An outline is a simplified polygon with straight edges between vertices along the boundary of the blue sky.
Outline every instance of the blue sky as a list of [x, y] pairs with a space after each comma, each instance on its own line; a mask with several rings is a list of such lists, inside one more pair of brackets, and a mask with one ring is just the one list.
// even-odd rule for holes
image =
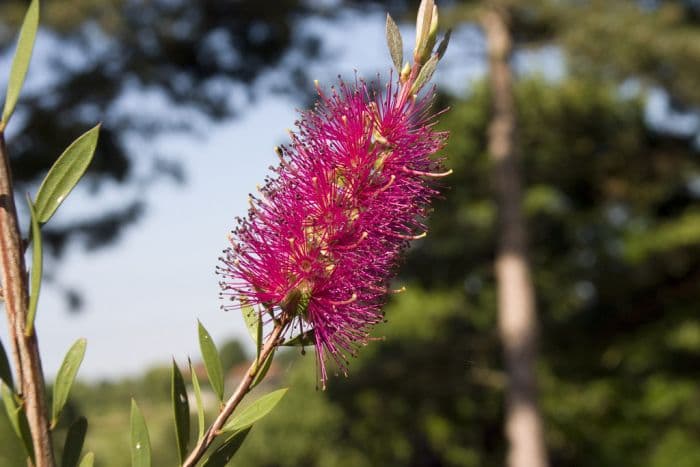
[[[79, 187], [68, 199], [52, 222], [64, 222], [102, 210], [121, 197], [146, 197], [147, 214], [127, 231], [115, 245], [88, 253], [76, 242], [53, 270], [61, 283], [77, 286], [85, 301], [81, 313], [70, 313], [61, 292], [49, 284], [42, 289], [37, 323], [45, 371], [50, 379], [56, 372], [67, 349], [80, 336], [88, 339], [88, 350], [79, 375], [91, 380], [137, 374], [149, 365], [166, 364], [172, 355], [183, 363], [188, 355], [198, 358], [196, 319], [200, 319], [218, 342], [234, 336], [249, 342], [239, 314], [219, 310], [217, 279], [213, 271], [235, 217], [247, 210], [247, 196], [266, 175], [268, 166], [276, 162], [273, 147], [286, 139], [286, 130], [294, 124], [296, 101], [277, 95], [265, 95], [243, 110], [240, 117], [216, 125], [196, 118], [198, 132], [162, 135], [154, 138], [129, 138], [137, 172], [151, 162], [144, 154], [155, 153], [183, 163], [187, 181], [182, 186], [162, 180], [146, 191], [109, 185], [96, 195]], [[306, 21], [304, 30], [322, 32], [327, 59], [311, 65], [311, 75], [328, 85], [339, 74], [352, 79], [355, 69], [362, 76], [374, 78], [379, 70], [386, 76], [390, 62], [384, 43], [384, 13], [378, 10], [362, 13], [347, 13], [339, 23], [328, 24], [321, 20]], [[475, 28], [466, 27], [456, 31], [446, 57], [437, 72], [438, 84], [455, 92], [463, 92], [484, 73], [483, 41]], [[542, 71], [555, 80], [563, 74], [562, 60], [556, 48], [520, 55], [515, 62], [523, 72]], [[36, 92], [51, 78], [40, 70], [57, 44], [44, 33], [39, 39], [27, 89]], [[136, 105], [150, 112], [172, 112], [167, 103], [157, 95], [135, 92], [125, 95], [120, 104], [126, 109]], [[413, 27], [403, 27], [404, 42], [413, 41]], [[274, 71], [261, 78], [260, 88], [276, 79]], [[0, 60], [0, 69], [6, 75], [8, 56]], [[6, 342], [6, 325], [0, 325], [0, 339]], [[11, 150], [13, 128], [8, 129]]]

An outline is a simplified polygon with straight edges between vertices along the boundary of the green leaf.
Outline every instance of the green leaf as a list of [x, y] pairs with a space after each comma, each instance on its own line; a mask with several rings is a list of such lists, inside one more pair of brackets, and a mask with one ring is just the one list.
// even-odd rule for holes
[[203, 467], [223, 467], [227, 465], [240, 447], [250, 431], [250, 428], [235, 433], [224, 441], [211, 455], [211, 456], [203, 462]]
[[55, 426], [62, 410], [66, 403], [72, 386], [85, 353], [87, 342], [85, 339], [78, 339], [69, 350], [65, 357], [56, 377], [53, 388], [53, 393], [52, 418], [51, 425]]
[[257, 343], [258, 327], [258, 323], [260, 322], [260, 318], [259, 314], [253, 307], [242, 302], [243, 305], [241, 309], [245, 323], [252, 340]]
[[417, 94], [423, 86], [425, 84], [431, 79], [435, 71], [437, 64], [439, 60], [438, 55], [433, 54], [427, 62], [422, 66], [417, 78], [413, 85], [411, 89], [411, 94]]
[[30, 282], [30, 292], [28, 308], [25, 326], [25, 335], [30, 337], [33, 333], [34, 325], [39, 295], [41, 286], [43, 266], [43, 250], [41, 232], [35, 209], [30, 197], [27, 195], [27, 201], [30, 213], [31, 221], [32, 251], [32, 264]]
[[314, 331], [315, 330], [311, 329], [300, 334], [284, 342], [282, 346], [294, 347], [297, 346], [310, 346], [315, 344], [315, 336]]
[[202, 401], [201, 390], [199, 383], [198, 378], [190, 360], [188, 359], [191, 378], [195, 396], [197, 407], [198, 433], [197, 437], [198, 441], [203, 437], [205, 428], [204, 411], [203, 405]]
[[188, 450], [188, 446], [190, 431], [189, 406], [185, 383], [181, 373], [174, 359], [172, 363], [171, 380], [171, 397], [174, 415], [176, 440], [178, 448], [180, 463], [182, 463], [186, 457]]
[[442, 59], [447, 49], [450, 39], [452, 31], [451, 29], [448, 29], [438, 46], [437, 50], [436, 51], [436, 55], [438, 56], [438, 60]]
[[251, 426], [257, 421], [269, 413], [273, 409], [286, 393], [289, 388], [284, 388], [263, 396], [248, 406], [241, 410], [239, 414], [234, 416], [222, 429], [222, 431], [233, 432], [242, 430]]
[[14, 387], [12, 373], [8, 358], [1, 340], [0, 343], [0, 381], [4, 382], [10, 389], [14, 390]]
[[256, 374], [255, 378], [251, 384], [251, 389], [257, 386], [264, 378], [268, 372], [271, 366], [274, 356], [275, 351], [273, 349], [268, 356], [261, 366], [260, 370]]
[[216, 345], [208, 332], [198, 320], [198, 329], [200, 348], [207, 373], [210, 383], [219, 400], [223, 402], [223, 393], [224, 387], [222, 366]]
[[387, 14], [386, 25], [386, 35], [387, 43], [392, 60], [396, 69], [400, 74], [403, 62], [403, 44], [401, 34], [399, 28], [389, 14]]
[[262, 349], [263, 334], [263, 330], [262, 317], [257, 320], [256, 345], [256, 361], [259, 361]]
[[14, 393], [4, 383], [0, 382], [0, 393], [8, 418], [15, 433], [18, 438], [22, 443], [26, 455], [31, 459], [33, 464], [34, 459], [33, 446], [28, 422], [22, 406], [16, 401]]
[[147, 427], [143, 416], [134, 399], [132, 399], [131, 407], [130, 426], [131, 453], [132, 467], [151, 467], [151, 449], [150, 440]]
[[80, 417], [69, 427], [62, 454], [61, 467], [77, 467], [80, 459], [80, 455], [83, 447], [88, 425], [86, 417]]
[[93, 157], [99, 137], [100, 123], [76, 139], [63, 153], [52, 166], [40, 187], [36, 197], [35, 207], [39, 223], [44, 224], [49, 220], [63, 201], [76, 185], [87, 169]]
[[[256, 345], [256, 361], [259, 360], [262, 349], [263, 331], [262, 318], [258, 312], [251, 306], [242, 301], [243, 306], [242, 308], [242, 312], [247, 329]], [[253, 382], [253, 386], [257, 384], [262, 380], [256, 376], [256, 380]]]
[[80, 463], [78, 467], [93, 467], [94, 463], [94, 453], [92, 452], [88, 452], [83, 458]]
[[9, 389], [8, 386], [3, 383], [0, 383], [0, 394], [2, 398], [5, 409], [13, 429], [21, 440], [21, 435], [19, 427], [18, 418], [16, 413], [18, 406], [14, 398], [14, 392]]
[[9, 77], [8, 85], [2, 117], [2, 122], [0, 126], [4, 127], [8, 122], [14, 112], [29, 66], [34, 45], [39, 22], [39, 0], [32, 0], [24, 18], [19, 34], [17, 45]]

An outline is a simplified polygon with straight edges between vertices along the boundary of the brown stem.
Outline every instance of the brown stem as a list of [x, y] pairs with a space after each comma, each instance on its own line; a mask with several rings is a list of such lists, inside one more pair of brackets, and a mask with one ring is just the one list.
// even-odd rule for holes
[[289, 320], [285, 312], [282, 318], [276, 322], [274, 329], [273, 329], [260, 352], [259, 356], [251, 365], [231, 397], [227, 402], [218, 416], [199, 441], [181, 467], [194, 467], [204, 454], [207, 449], [221, 432], [219, 432], [233, 412], [248, 392], [263, 363], [278, 344], [281, 336]]
[[55, 464], [44, 396], [45, 387], [36, 333], [26, 337], [25, 328], [28, 302], [27, 281], [23, 250], [14, 198], [9, 161], [3, 132], [0, 130], [0, 264], [2, 275], [5, 309], [7, 314], [13, 361], [17, 374], [18, 390], [25, 404], [25, 410], [29, 425], [34, 449], [36, 467], [54, 467]]
[[512, 51], [512, 37], [508, 25], [508, 12], [494, 1], [484, 13], [482, 23], [487, 40], [489, 52], [489, 76], [493, 108], [493, 113], [489, 131], [489, 151], [494, 163], [495, 187], [499, 211], [499, 244], [496, 262], [496, 276], [498, 285], [499, 331], [503, 347], [507, 380], [505, 430], [510, 445], [506, 463], [510, 467], [546, 467], [548, 462], [543, 435], [542, 419], [539, 411], [535, 367], [537, 352], [537, 323], [533, 285], [527, 257], [527, 246], [525, 220], [522, 211], [522, 183], [518, 161], [517, 138], [517, 112], [514, 98], [512, 69], [509, 62]]

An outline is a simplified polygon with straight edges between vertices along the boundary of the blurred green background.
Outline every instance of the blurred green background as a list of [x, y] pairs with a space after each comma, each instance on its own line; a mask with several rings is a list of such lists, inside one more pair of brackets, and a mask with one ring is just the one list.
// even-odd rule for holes
[[[700, 198], [700, 3], [695, 1], [526, 1], [500, 2], [509, 10], [516, 47], [515, 68], [528, 64], [528, 52], [544, 52], [555, 73], [544, 66], [536, 73], [519, 73], [516, 88], [529, 246], [537, 298], [540, 352], [537, 369], [550, 463], [554, 466], [609, 466], [694, 467], [700, 464]], [[453, 172], [430, 220], [430, 234], [411, 249], [397, 280], [409, 290], [392, 298], [386, 309], [387, 322], [375, 332], [387, 340], [371, 343], [351, 365], [349, 378], [332, 378], [327, 391], [317, 390], [313, 355], [291, 352], [279, 356], [269, 378], [269, 387], [292, 386], [273, 414], [255, 426], [234, 465], [275, 467], [312, 466], [496, 466], [504, 463], [503, 394], [505, 380], [497, 332], [494, 273], [496, 211], [486, 139], [490, 113], [489, 91], [483, 78], [456, 84], [452, 67], [446, 73], [450, 92], [440, 96], [437, 108], [450, 108], [439, 124], [452, 135], [445, 152]], [[38, 98], [27, 103], [15, 170], [21, 187], [35, 183], [62, 135], [106, 110], [128, 80], [159, 88], [174, 100], [216, 120], [236, 118], [238, 114], [200, 84], [220, 76], [257, 94], [282, 93], [308, 103], [308, 63], [330, 68], [322, 34], [299, 43], [292, 32], [311, 17], [331, 26], [353, 11], [353, 22], [368, 18], [381, 23], [386, 9], [408, 26], [418, 2], [317, 2], [64, 0], [45, 3], [45, 29], [79, 47], [97, 29], [111, 45], [93, 64], [63, 70], [64, 90], [44, 101]], [[72, 418], [84, 413], [90, 422], [86, 448], [95, 451], [98, 466], [128, 466], [128, 409], [130, 396], [136, 396], [149, 423], [156, 465], [175, 465], [174, 431], [170, 417], [168, 361], [161, 366], [121, 380], [87, 381], [75, 389], [58, 441]], [[119, 137], [145, 123], [134, 117], [106, 127], [103, 163], [93, 170], [94, 183], [134, 183], [126, 174], [135, 160]], [[139, 217], [122, 205], [109, 216], [63, 226], [51, 236], [57, 250], [74, 235], [108, 248], [120, 228], [138, 228]], [[455, 28], [475, 28], [482, 2], [440, 2], [442, 22]], [[228, 35], [222, 42], [246, 59], [227, 63], [201, 53], [201, 38], [216, 30]], [[25, 1], [5, 0], [0, 6], [0, 40], [8, 48]], [[233, 383], [251, 345], [235, 341], [218, 343]], [[23, 465], [4, 415], [0, 416], [0, 466]], [[449, 65], [484, 62], [483, 40], [477, 31], [465, 57], [450, 57]], [[277, 69], [285, 86], [260, 87], [255, 79], [267, 69]], [[173, 171], [154, 164], [154, 173]], [[283, 58], [293, 49], [295, 61]]]

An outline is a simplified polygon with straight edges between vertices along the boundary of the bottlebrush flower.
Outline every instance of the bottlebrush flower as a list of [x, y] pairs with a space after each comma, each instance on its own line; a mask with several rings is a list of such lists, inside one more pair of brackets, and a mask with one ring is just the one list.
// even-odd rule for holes
[[303, 332], [313, 329], [320, 379], [324, 388], [327, 378], [327, 365], [331, 359], [344, 374], [350, 357], [369, 341], [372, 327], [383, 320], [382, 307], [399, 258], [411, 240], [426, 235], [425, 219], [431, 200], [438, 194], [432, 180], [443, 175], [442, 159], [430, 157], [445, 145], [447, 134], [433, 130], [436, 115], [431, 112], [433, 89], [418, 98], [413, 92], [421, 67], [419, 63], [407, 74], [400, 76], [398, 84], [388, 84], [383, 92], [374, 92], [360, 79], [349, 85], [342, 81], [326, 95], [317, 85], [319, 100], [313, 109], [302, 114], [291, 137], [291, 144], [279, 149], [280, 162], [256, 198], [251, 195], [251, 206], [246, 219], [239, 219], [217, 272], [222, 275], [222, 296], [234, 300], [222, 308], [233, 309], [254, 305], [267, 319], [286, 326], [288, 335], [294, 329]]

